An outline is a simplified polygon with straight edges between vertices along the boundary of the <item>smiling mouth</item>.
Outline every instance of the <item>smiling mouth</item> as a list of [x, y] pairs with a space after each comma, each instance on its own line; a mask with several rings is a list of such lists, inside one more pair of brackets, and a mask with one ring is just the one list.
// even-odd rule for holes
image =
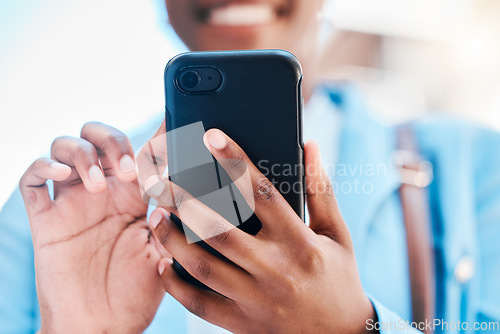
[[216, 27], [219, 26], [256, 26], [267, 25], [273, 23], [286, 14], [286, 8], [278, 7], [268, 3], [230, 3], [215, 6], [200, 8], [195, 11], [195, 18], [201, 23]]

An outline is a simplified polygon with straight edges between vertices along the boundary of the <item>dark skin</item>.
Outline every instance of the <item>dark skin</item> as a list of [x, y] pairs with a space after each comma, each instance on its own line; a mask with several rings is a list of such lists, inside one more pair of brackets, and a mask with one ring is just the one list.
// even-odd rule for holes
[[[138, 155], [140, 185], [148, 185], [143, 197], [134, 170], [123, 170], [121, 160], [132, 153], [129, 141], [124, 134], [113, 128], [99, 123], [89, 123], [82, 130], [82, 138], [57, 138], [53, 145], [52, 159], [40, 158], [27, 170], [20, 183], [32, 230], [39, 299], [42, 321], [41, 333], [76, 332], [140, 333], [149, 325], [163, 296], [163, 288], [193, 313], [213, 323], [237, 333], [274, 332], [323, 332], [364, 333], [365, 320], [374, 318], [374, 310], [361, 285], [349, 232], [338, 209], [329, 179], [322, 167], [318, 146], [313, 142], [305, 144], [305, 157], [310, 227], [306, 226], [272, 185], [256, 168], [237, 144], [218, 130], [209, 130], [204, 139], [207, 147], [231, 176], [242, 174], [238, 166], [248, 166], [250, 185], [234, 181], [246, 198], [254, 198], [256, 216], [263, 222], [263, 229], [254, 237], [240, 231], [171, 182], [157, 176], [167, 162], [154, 156], [164, 152], [164, 125]], [[198, 235], [234, 263], [225, 262], [205, 252], [195, 244], [188, 244], [184, 235], [170, 221], [168, 212], [176, 214]], [[194, 287], [180, 279], [173, 270], [169, 252], [195, 277], [219, 293], [215, 294]], [[151, 215], [150, 222], [154, 234], [153, 238], [145, 220], [146, 206], [142, 200], [148, 193], [162, 206]], [[90, 168], [99, 164], [103, 165], [104, 182], [91, 182]], [[55, 181], [55, 198], [50, 198], [45, 183], [48, 178]], [[240, 158], [243, 164], [234, 164]]]
[[[316, 83], [320, 55], [317, 51], [317, 37], [320, 25], [317, 15], [323, 5], [323, 0], [263, 0], [259, 1], [233, 0], [165, 0], [169, 16], [169, 21], [176, 32], [190, 50], [197, 51], [222, 50], [257, 49], [283, 49], [291, 52], [299, 58], [304, 70], [303, 94], [307, 101]], [[208, 23], [198, 16], [198, 12], [220, 5], [238, 3], [270, 3], [277, 18], [267, 25], [239, 26], [215, 26]]]
[[[191, 312], [217, 325], [236, 333], [365, 333], [365, 320], [374, 318], [373, 307], [363, 291], [357, 270], [353, 247], [348, 230], [337, 206], [330, 181], [322, 167], [318, 146], [312, 142], [305, 145], [305, 155], [307, 186], [307, 203], [310, 216], [310, 227], [306, 226], [281, 195], [251, 162], [239, 146], [219, 130], [213, 129], [206, 133], [204, 140], [207, 147], [228, 173], [246, 198], [253, 197], [256, 214], [263, 224], [262, 230], [255, 236], [248, 235], [235, 227], [167, 179], [160, 178], [161, 187], [156, 186], [152, 196], [162, 207], [152, 214], [150, 222], [156, 236], [163, 245], [184, 267], [190, 274], [220, 294], [201, 290], [181, 280], [174, 272], [171, 259], [163, 259], [158, 266], [165, 289]], [[224, 261], [206, 252], [196, 244], [187, 243], [185, 236], [170, 219], [170, 212], [180, 217], [189, 228], [232, 262]], [[240, 178], [242, 166], [248, 167], [250, 185]]]
[[209, 23], [197, 13], [222, 4], [241, 3], [252, 3], [252, 1], [224, 1], [190, 0], [185, 1], [173, 0], [166, 0], [166, 4], [169, 15], [169, 20], [176, 32], [189, 48], [194, 51], [213, 50], [252, 49], [275, 48], [285, 49], [305, 56], [305, 52], [298, 43], [306, 43], [306, 39], [310, 40], [311, 32], [317, 30], [316, 22], [312, 19], [321, 8], [322, 1], [314, 0], [305, 2], [297, 0], [271, 0], [262, 2], [271, 4], [276, 13], [277, 18], [271, 23], [264, 26], [236, 27], [216, 26]]
[[[252, 184], [246, 186], [236, 183], [246, 197], [255, 199], [255, 212], [263, 223], [263, 229], [255, 236], [246, 235], [194, 199], [173, 204], [172, 197], [187, 199], [191, 196], [166, 180], [158, 177], [166, 164], [164, 124], [150, 143], [136, 157], [139, 167], [138, 183], [134, 171], [121, 162], [125, 155], [135, 159], [127, 137], [117, 130], [101, 124], [92, 123], [82, 128], [82, 137], [57, 139], [54, 143], [52, 159], [40, 158], [27, 170], [20, 183], [33, 234], [38, 291], [42, 320], [41, 332], [82, 332], [141, 333], [151, 322], [165, 290], [192, 312], [209, 321], [238, 333], [275, 332], [306, 333], [364, 333], [366, 320], [375, 318], [374, 310], [361, 285], [349, 233], [336, 204], [330, 181], [321, 166], [317, 144], [309, 143], [305, 145], [306, 173], [310, 227], [305, 225], [276, 190], [251, 163], [236, 143], [219, 131], [211, 129], [205, 136], [206, 146], [232, 176], [236, 164], [225, 165], [223, 161], [241, 159], [249, 169]], [[193, 50], [280, 48], [288, 50], [297, 55], [304, 66], [306, 100], [312, 89], [316, 71], [315, 41], [318, 28], [316, 13], [322, 2], [293, 0], [270, 2], [279, 13], [277, 20], [263, 26], [215, 28], [197, 20], [193, 12], [200, 8], [241, 1], [166, 0], [170, 21], [181, 38]], [[204, 252], [196, 244], [187, 244], [185, 238], [168, 218], [170, 212], [178, 214], [187, 225], [234, 263], [225, 262]], [[200, 290], [180, 280], [173, 271], [169, 253], [176, 257], [191, 274], [220, 294]], [[154, 238], [145, 222], [146, 206], [142, 200], [154, 197], [161, 207], [150, 217]], [[47, 179], [55, 180], [55, 198], [49, 197], [45, 183]]]
[[[134, 154], [128, 138], [120, 131], [100, 123], [88, 123], [83, 127], [81, 138], [62, 137], [55, 140], [52, 146], [51, 158], [40, 158], [29, 167], [20, 181], [20, 187], [30, 221], [34, 247], [37, 287], [41, 316], [41, 333], [138, 333], [144, 331], [151, 322], [164, 294], [156, 268], [161, 257], [166, 255], [152, 238], [146, 219], [147, 205], [141, 200], [134, 164], [126, 163]], [[54, 198], [49, 197], [46, 179], [54, 179]]]

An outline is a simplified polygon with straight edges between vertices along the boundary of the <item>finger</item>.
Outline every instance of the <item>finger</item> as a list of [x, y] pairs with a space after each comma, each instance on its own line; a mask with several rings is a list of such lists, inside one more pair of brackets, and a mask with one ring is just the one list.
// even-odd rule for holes
[[50, 197], [46, 183], [49, 178], [56, 181], [62, 181], [68, 178], [71, 173], [71, 168], [65, 165], [48, 158], [40, 158], [35, 161], [27, 170], [22, 177], [19, 183], [19, 187], [23, 198], [28, 215], [30, 217], [49, 210], [54, 204]]
[[350, 234], [338, 207], [330, 179], [322, 165], [319, 147], [316, 142], [310, 141], [305, 144], [305, 161], [306, 173], [307, 195], [307, 204], [310, 220], [310, 228], [318, 234], [326, 235], [341, 244], [346, 245], [350, 244]]
[[[234, 263], [245, 269], [254, 268], [258, 260], [257, 251], [260, 246], [259, 241], [248, 234], [235, 227], [225, 219], [185, 191], [185, 190], [164, 178], [153, 176], [146, 183], [146, 190], [149, 195], [158, 202], [159, 206], [163, 207], [178, 217], [182, 220], [184, 232], [189, 242], [204, 241]], [[240, 255], [245, 253], [245, 257]]]
[[149, 197], [145, 192], [145, 184], [146, 180], [155, 175], [160, 176], [164, 175], [167, 164], [167, 148], [165, 128], [165, 121], [157, 132], [141, 149], [137, 155], [136, 159], [138, 175], [138, 180], [142, 196], [145, 201], [149, 201]]
[[89, 122], [84, 125], [81, 131], [81, 138], [86, 140], [96, 147], [98, 154], [100, 158], [102, 167], [108, 176], [110, 168], [121, 181], [128, 182], [135, 180], [137, 175], [133, 149], [129, 139], [124, 133], [110, 126], [97, 122]]
[[165, 290], [184, 306], [188, 311], [201, 318], [211, 323], [229, 330], [236, 328], [240, 325], [243, 318], [239, 309], [235, 302], [214, 292], [202, 290], [186, 282], [179, 277], [174, 270], [170, 259], [163, 259], [159, 262], [158, 269], [162, 279], [162, 283]]
[[103, 191], [106, 187], [106, 180], [103, 172], [100, 166], [99, 159], [95, 147], [90, 143], [84, 139], [71, 137], [60, 137], [53, 141], [51, 151], [51, 155], [54, 160], [74, 168], [72, 175], [69, 179], [65, 180], [67, 183], [76, 180], [81, 179], [87, 190], [92, 193], [97, 193]]
[[255, 288], [253, 279], [247, 272], [234, 264], [219, 258], [209, 253], [198, 245], [192, 244], [187, 244], [185, 236], [170, 219], [166, 210], [159, 208], [153, 212], [150, 218], [150, 224], [156, 237], [174, 258], [195, 278], [209, 287], [229, 298], [239, 300], [248, 296], [248, 292]]
[[[217, 129], [210, 129], [206, 133], [203, 139], [207, 147], [231, 178], [249, 204], [250, 206], [254, 200], [254, 209], [255, 213], [262, 223], [262, 231], [269, 230], [270, 235], [281, 236], [288, 238], [293, 235], [307, 231], [303, 222], [298, 216], [288, 203], [269, 180], [256, 167], [241, 148], [231, 139], [221, 131]], [[243, 170], [247, 168], [249, 177], [241, 177], [247, 173]]]

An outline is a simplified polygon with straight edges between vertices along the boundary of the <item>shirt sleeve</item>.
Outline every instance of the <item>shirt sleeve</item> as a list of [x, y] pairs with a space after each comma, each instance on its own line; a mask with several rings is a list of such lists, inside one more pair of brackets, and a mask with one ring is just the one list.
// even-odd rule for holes
[[[378, 333], [383, 334], [417, 334], [421, 332], [416, 329], [412, 327], [412, 325], [409, 321], [404, 319], [392, 311], [387, 308], [376, 300], [376, 299], [369, 295], [371, 301], [376, 313], [376, 319], [368, 320], [366, 324], [367, 330], [378, 330]], [[421, 326], [425, 326], [422, 323]]]
[[29, 223], [20, 191], [16, 190], [0, 211], [0, 334], [23, 333], [33, 333], [39, 329], [39, 315], [36, 291], [33, 248]]

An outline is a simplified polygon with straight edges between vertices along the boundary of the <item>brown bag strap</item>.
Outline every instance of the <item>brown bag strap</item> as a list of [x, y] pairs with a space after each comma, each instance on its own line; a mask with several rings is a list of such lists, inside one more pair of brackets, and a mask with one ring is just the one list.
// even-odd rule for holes
[[[419, 153], [412, 127], [408, 123], [398, 127], [397, 135], [398, 139], [398, 151], [396, 151], [396, 162], [400, 170], [402, 181], [399, 191], [402, 208], [407, 240], [409, 269], [411, 289], [413, 321], [419, 323], [427, 321], [432, 322], [435, 316], [435, 279], [434, 250], [431, 225], [428, 192], [428, 186], [432, 180], [432, 167], [429, 162], [423, 160]], [[423, 331], [427, 334], [431, 331]]]

